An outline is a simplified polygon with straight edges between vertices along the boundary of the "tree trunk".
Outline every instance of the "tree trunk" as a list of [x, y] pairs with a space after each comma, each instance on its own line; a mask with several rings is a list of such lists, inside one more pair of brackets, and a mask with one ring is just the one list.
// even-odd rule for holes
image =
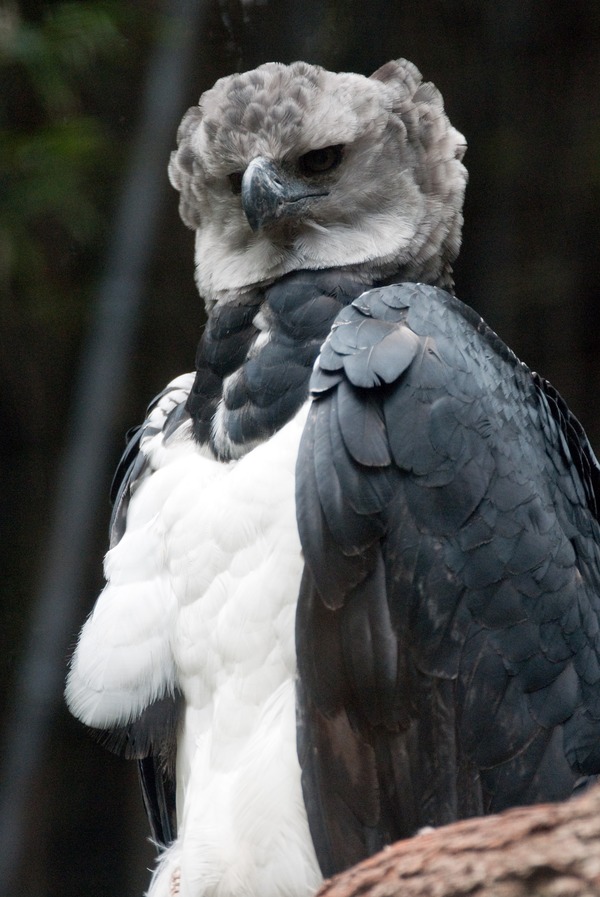
[[436, 830], [431, 830], [395, 844], [353, 868], [324, 883], [317, 897], [467, 897], [527, 897], [589, 897], [600, 894], [600, 785], [580, 796], [560, 804], [545, 804], [510, 810], [498, 815], [461, 821]]

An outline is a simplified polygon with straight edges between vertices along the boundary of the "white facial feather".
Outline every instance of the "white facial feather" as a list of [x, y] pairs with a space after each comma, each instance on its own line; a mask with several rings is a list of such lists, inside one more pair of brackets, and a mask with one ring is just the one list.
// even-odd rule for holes
[[[417, 68], [403, 59], [383, 65], [371, 78], [349, 73], [336, 74], [301, 62], [290, 66], [268, 63], [251, 72], [220, 79], [183, 118], [169, 170], [173, 185], [181, 191], [180, 208], [183, 221], [196, 231], [196, 273], [199, 290], [207, 302], [225, 301], [229, 291], [242, 291], [267, 283], [293, 270], [347, 267], [382, 277], [401, 272], [407, 278], [451, 287], [451, 266], [460, 245], [463, 199], [467, 176], [462, 160], [466, 146], [464, 138], [451, 126], [445, 114], [441, 96], [433, 84], [423, 83]], [[305, 152], [342, 143], [345, 149], [341, 164], [324, 178], [329, 194], [314, 199], [298, 218], [253, 233], [245, 217], [240, 196], [232, 192], [229, 174], [243, 172], [251, 160], [260, 155], [292, 167]]]

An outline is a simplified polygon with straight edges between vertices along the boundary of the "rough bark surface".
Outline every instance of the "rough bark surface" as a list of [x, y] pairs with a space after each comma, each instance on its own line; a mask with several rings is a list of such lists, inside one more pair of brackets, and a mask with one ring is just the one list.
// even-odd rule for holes
[[558, 804], [546, 804], [514, 809], [495, 816], [465, 820], [397, 843], [362, 863], [324, 883], [316, 897], [477, 897], [591, 897], [600, 894], [600, 786], [596, 786], [580, 797]]

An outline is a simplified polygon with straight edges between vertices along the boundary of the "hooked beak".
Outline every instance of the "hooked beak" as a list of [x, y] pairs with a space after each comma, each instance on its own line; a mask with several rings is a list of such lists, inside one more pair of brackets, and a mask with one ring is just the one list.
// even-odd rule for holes
[[284, 171], [273, 161], [264, 157], [257, 157], [250, 162], [243, 175], [241, 196], [243, 209], [251, 229], [256, 231], [283, 218], [299, 216], [306, 210], [306, 202], [309, 198], [327, 195], [327, 190], [308, 183]]

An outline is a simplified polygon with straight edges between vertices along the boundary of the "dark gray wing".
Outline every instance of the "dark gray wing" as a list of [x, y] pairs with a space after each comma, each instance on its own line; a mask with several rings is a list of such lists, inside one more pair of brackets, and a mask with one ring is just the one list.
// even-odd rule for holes
[[420, 827], [523, 804], [567, 797], [580, 777], [600, 772], [600, 534], [597, 518], [598, 465], [582, 429], [555, 390], [523, 366], [472, 310], [442, 291], [423, 285], [405, 284], [373, 289], [340, 313], [319, 358], [312, 380], [313, 403], [299, 453], [297, 472], [297, 513], [306, 563], [297, 616], [299, 754], [310, 826], [322, 870], [327, 876]]
[[[129, 725], [97, 733], [99, 740], [112, 751], [137, 760], [144, 803], [154, 840], [158, 844], [166, 846], [174, 840], [176, 834], [175, 811], [175, 764], [177, 728], [179, 721], [181, 697], [176, 695], [161, 698], [146, 708], [140, 716]], [[152, 474], [153, 468], [144, 447], [157, 436], [166, 441], [175, 437], [181, 426], [190, 425], [186, 404], [193, 379], [191, 373], [171, 382], [148, 406], [145, 423], [127, 433], [127, 445], [116, 469], [111, 488], [111, 498], [113, 509], [110, 526], [110, 547], [118, 544], [126, 528], [127, 513], [131, 497], [144, 479]]]

